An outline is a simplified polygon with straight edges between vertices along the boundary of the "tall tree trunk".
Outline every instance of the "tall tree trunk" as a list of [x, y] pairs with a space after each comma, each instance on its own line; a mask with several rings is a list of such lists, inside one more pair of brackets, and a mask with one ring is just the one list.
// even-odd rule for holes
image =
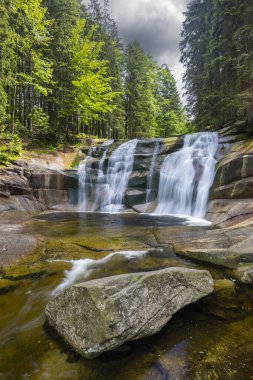
[[12, 125], [12, 134], [16, 133], [15, 132], [15, 116], [16, 100], [17, 87], [16, 82], [16, 73], [15, 76], [15, 83], [13, 92], [13, 96], [12, 111], [11, 123]]
[[[33, 130], [32, 118], [33, 106], [33, 86], [31, 85], [29, 85], [28, 90], [28, 128], [31, 133]], [[33, 65], [32, 58], [30, 55], [29, 68], [29, 73], [32, 78], [33, 70]]]

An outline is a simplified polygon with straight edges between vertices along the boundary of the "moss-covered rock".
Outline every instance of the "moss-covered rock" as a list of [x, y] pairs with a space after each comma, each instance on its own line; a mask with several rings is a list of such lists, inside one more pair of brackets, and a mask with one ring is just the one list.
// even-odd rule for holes
[[253, 264], [247, 264], [245, 265], [240, 265], [237, 269], [233, 271], [233, 276], [241, 283], [248, 285], [253, 285]]
[[199, 302], [198, 306], [206, 313], [211, 314], [220, 318], [231, 320], [240, 318], [244, 315], [248, 315], [252, 310], [253, 306], [246, 294], [238, 287], [234, 281], [229, 280], [226, 279], [214, 280], [214, 292], [203, 299]]

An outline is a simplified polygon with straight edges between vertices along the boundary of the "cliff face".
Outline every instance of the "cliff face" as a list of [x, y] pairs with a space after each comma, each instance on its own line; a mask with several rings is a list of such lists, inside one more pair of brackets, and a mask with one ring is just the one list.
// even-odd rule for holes
[[152, 140], [140, 140], [137, 145], [134, 158], [133, 171], [130, 177], [125, 197], [125, 205], [137, 212], [149, 211], [152, 212], [156, 205], [156, 201], [158, 190], [161, 166], [167, 155], [181, 148], [183, 144], [183, 139], [180, 137], [174, 137], [166, 139], [161, 139], [158, 149], [154, 164], [152, 178], [150, 181], [150, 186], [149, 190], [151, 195], [150, 201], [147, 205], [147, 193], [148, 183], [155, 147], [156, 141]]
[[14, 214], [16, 212], [24, 212], [30, 214], [37, 214], [42, 211], [57, 207], [60, 208], [66, 208], [77, 203], [77, 198], [78, 180], [76, 171], [70, 170], [55, 170], [46, 168], [30, 167], [28, 163], [18, 161], [11, 167], [0, 169], [0, 212], [1, 216]]
[[219, 131], [221, 149], [226, 151], [223, 159], [220, 160], [217, 165], [215, 179], [211, 192], [209, 205], [207, 214], [207, 218], [213, 222], [215, 226], [221, 227], [234, 225], [242, 221], [244, 221], [253, 217], [253, 138], [249, 137], [246, 128], [246, 124], [242, 122], [238, 122], [226, 127]]

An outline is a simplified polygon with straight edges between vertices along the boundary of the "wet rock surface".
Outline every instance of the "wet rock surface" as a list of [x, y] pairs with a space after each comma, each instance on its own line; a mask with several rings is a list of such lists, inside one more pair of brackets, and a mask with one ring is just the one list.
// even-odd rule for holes
[[33, 252], [37, 246], [37, 241], [36, 237], [27, 235], [23, 236], [17, 233], [11, 232], [6, 232], [2, 233], [1, 232], [0, 239], [0, 265], [5, 265], [13, 261], [14, 261], [22, 256], [27, 255]]
[[0, 169], [0, 213], [5, 213], [22, 212], [30, 214], [35, 214], [53, 207], [63, 207], [67, 208], [69, 204], [75, 204], [77, 200], [78, 182], [76, 170], [65, 170], [61, 171], [50, 169], [33, 169], [25, 167], [14, 166], [4, 169]]
[[[177, 243], [185, 239], [190, 243], [190, 234], [196, 240], [205, 238], [209, 232], [207, 228], [180, 226], [154, 227], [148, 217], [146, 228], [143, 216], [131, 214], [99, 216], [91, 213], [86, 216], [56, 212], [52, 214], [46, 214], [37, 220], [28, 223], [22, 233], [35, 235], [46, 240], [34, 254], [30, 254], [17, 262], [6, 266], [1, 273], [3, 277], [0, 283], [1, 305], [0, 332], [0, 359], [1, 363], [0, 374], [3, 378], [21, 378], [30, 377], [36, 380], [61, 378], [67, 380], [93, 379], [110, 380], [149, 380], [171, 378], [193, 380], [204, 379], [207, 372], [210, 379], [221, 377], [225, 379], [228, 372], [231, 380], [249, 379], [252, 374], [252, 305], [253, 295], [250, 287], [230, 281], [232, 273], [225, 274], [220, 267], [208, 266], [199, 261], [185, 259], [174, 254], [171, 242], [175, 239]], [[152, 271], [175, 266], [203, 269], [208, 269], [215, 280], [215, 289], [213, 293], [177, 312], [165, 327], [156, 335], [128, 343], [126, 347], [93, 360], [86, 360], [74, 354], [58, 340], [54, 340], [43, 328], [44, 320], [44, 309], [57, 285], [63, 281], [65, 271], [72, 269], [69, 260], [87, 259], [98, 262], [112, 251], [133, 250], [150, 250], [145, 256], [128, 260], [122, 256], [115, 256], [104, 265], [96, 268], [88, 275], [87, 280], [127, 273]]]
[[[152, 198], [148, 201], [153, 201], [157, 198], [161, 166], [166, 156], [171, 153], [181, 148], [183, 144], [183, 138], [178, 136], [163, 139], [142, 139], [138, 140], [134, 153], [133, 162], [133, 169], [128, 181], [127, 188], [124, 199], [124, 204], [127, 209], [137, 210], [135, 206], [145, 205], [146, 201], [147, 193], [148, 177], [150, 174], [151, 165], [156, 145], [158, 144], [155, 160], [152, 170], [152, 178], [149, 190]], [[96, 188], [100, 162], [102, 156], [105, 151], [100, 143], [98, 146], [94, 145], [95, 150], [92, 151], [92, 155], [85, 170], [88, 174], [86, 180], [86, 193], [88, 200], [88, 204], [95, 201]], [[113, 152], [124, 142], [115, 140], [106, 150], [106, 156], [103, 163], [103, 172], [105, 176], [107, 172], [109, 160]], [[89, 154], [86, 148], [84, 153]]]
[[[211, 201], [208, 208], [207, 217], [210, 220], [216, 225], [220, 227], [224, 227], [234, 225], [244, 220], [246, 220], [252, 217], [252, 204], [253, 192], [252, 188], [253, 166], [253, 140], [244, 135], [244, 140], [233, 142], [230, 145], [229, 151], [218, 163], [213, 186], [211, 190]], [[236, 135], [236, 126], [241, 125], [239, 122], [232, 126], [228, 126], [224, 131], [220, 131], [220, 144], [222, 145], [222, 139]], [[232, 132], [232, 136], [228, 134]]]
[[114, 349], [126, 342], [142, 338], [157, 333], [171, 318], [174, 313], [183, 307], [205, 296], [213, 291], [213, 281], [208, 271], [200, 271], [182, 268], [171, 268], [163, 270], [145, 273], [140, 273], [117, 276], [90, 281], [73, 286], [62, 293], [49, 303], [46, 308], [46, 314], [49, 325], [54, 327], [60, 336], [78, 353], [88, 358], [93, 358], [106, 351]]
[[[42, 195], [52, 199], [51, 208], [58, 207], [61, 202], [66, 200], [66, 192], [62, 179], [52, 174], [55, 169], [45, 167], [41, 173], [34, 169], [33, 185], [35, 190], [30, 194], [30, 179], [25, 173], [31, 173], [25, 162], [16, 162], [14, 168], [1, 173], [0, 178], [5, 176], [0, 191], [0, 250], [0, 265], [2, 257], [4, 265], [0, 274], [1, 315], [0, 322], [0, 377], [20, 378], [31, 377], [35, 379], [56, 378], [76, 380], [85, 379], [117, 380], [142, 379], [149, 380], [170, 378], [195, 380], [220, 379], [240, 380], [252, 378], [253, 332], [252, 327], [253, 275], [252, 244], [253, 202], [249, 192], [251, 178], [250, 159], [243, 156], [251, 155], [251, 143], [246, 135], [230, 127], [220, 134], [220, 141], [226, 151], [228, 143], [233, 144], [229, 154], [217, 164], [218, 173], [207, 216], [219, 229], [182, 226], [162, 226], [148, 222], [146, 228], [142, 228], [143, 220], [134, 223], [116, 220], [106, 228], [108, 221], [102, 220], [95, 231], [93, 220], [88, 220], [85, 226], [81, 222], [75, 223], [71, 219], [65, 228], [63, 220], [69, 219], [66, 215], [58, 221], [55, 216], [38, 222], [36, 228], [30, 228], [29, 214], [35, 214], [48, 208], [49, 200], [42, 199]], [[49, 337], [42, 328], [44, 321], [44, 309], [53, 289], [63, 280], [64, 272], [71, 267], [70, 260], [90, 259], [99, 261], [112, 251], [134, 249], [147, 250], [154, 246], [157, 252], [151, 252], [139, 260], [128, 260], [118, 255], [88, 275], [89, 280], [132, 272], [141, 272], [179, 266], [209, 270], [215, 280], [214, 292], [194, 304], [176, 313], [172, 320], [157, 335], [138, 341], [131, 342], [114, 357], [101, 357], [92, 361], [78, 358]], [[147, 168], [133, 173], [141, 192], [146, 185]], [[174, 137], [167, 148], [164, 144], [159, 154], [157, 169], [175, 141]], [[132, 199], [132, 210], [139, 212], [147, 211], [145, 203], [136, 204], [138, 199]], [[234, 174], [229, 178], [227, 165], [233, 168]], [[51, 173], [49, 185], [43, 173]], [[148, 210], [153, 211], [156, 205], [152, 200]], [[148, 146], [144, 153], [148, 156], [152, 150]], [[24, 232], [20, 226], [28, 223]], [[38, 245], [38, 238], [43, 240], [43, 244]], [[124, 231], [118, 231], [124, 225]], [[21, 239], [17, 237], [24, 233]]]

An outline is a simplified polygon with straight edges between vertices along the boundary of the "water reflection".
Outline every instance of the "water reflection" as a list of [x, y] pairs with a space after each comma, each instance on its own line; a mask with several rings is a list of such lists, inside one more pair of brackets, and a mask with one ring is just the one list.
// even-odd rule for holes
[[189, 367], [188, 362], [186, 349], [189, 343], [189, 340], [184, 340], [177, 344], [157, 361], [153, 364], [151, 368], [145, 375], [141, 380], [172, 380], [187, 379], [188, 367]]

